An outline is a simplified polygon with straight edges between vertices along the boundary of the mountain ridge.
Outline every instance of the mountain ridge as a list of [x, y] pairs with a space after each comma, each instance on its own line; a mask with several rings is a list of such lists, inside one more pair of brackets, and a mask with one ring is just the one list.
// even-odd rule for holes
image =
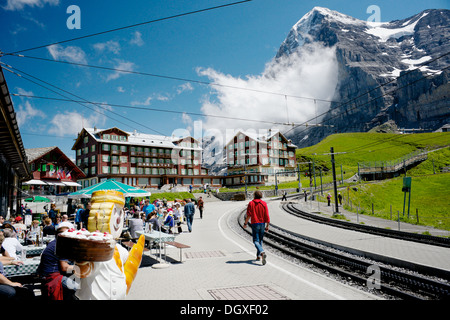
[[392, 120], [400, 127], [422, 128], [432, 131], [449, 122], [450, 118], [448, 92], [450, 92], [448, 66], [450, 62], [450, 10], [442, 9], [428, 9], [404, 19], [387, 22], [366, 22], [326, 8], [315, 7], [294, 25], [281, 45], [274, 59], [280, 59], [284, 56], [299, 52], [300, 48], [313, 43], [319, 43], [327, 47], [336, 47], [336, 56], [338, 63], [338, 82], [330, 108], [320, 121], [328, 126], [293, 130], [288, 136], [300, 147], [314, 144], [330, 134], [338, 132], [365, 132], [382, 123]]

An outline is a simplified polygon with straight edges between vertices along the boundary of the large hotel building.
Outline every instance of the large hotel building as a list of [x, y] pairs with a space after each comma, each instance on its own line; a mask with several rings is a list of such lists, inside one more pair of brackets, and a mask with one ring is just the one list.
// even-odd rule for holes
[[239, 131], [229, 140], [224, 149], [226, 153], [227, 169], [227, 175], [224, 180], [224, 185], [241, 185], [245, 183], [250, 184], [273, 184], [275, 181], [275, 173], [279, 173], [280, 180], [291, 180], [297, 174], [291, 173], [285, 175], [280, 173], [287, 172], [292, 172], [296, 167], [296, 156], [295, 152], [296, 146], [280, 132], [275, 130], [264, 130], [259, 133], [247, 131]]
[[207, 169], [202, 167], [202, 150], [199, 141], [191, 137], [180, 139], [166, 136], [145, 134], [137, 132], [127, 132], [114, 127], [109, 129], [83, 128], [79, 134], [72, 148], [76, 153], [76, 165], [85, 173], [86, 178], [77, 180], [84, 188], [107, 179], [112, 178], [129, 185], [151, 188], [159, 188], [165, 185], [172, 185], [197, 186], [208, 184], [214, 187], [222, 186], [222, 177], [209, 176]]
[[275, 180], [275, 173], [294, 170], [296, 165], [295, 146], [281, 132], [269, 130], [266, 135], [240, 131], [234, 135], [224, 148], [227, 171], [225, 175], [217, 176], [209, 175], [207, 169], [202, 166], [203, 150], [199, 141], [191, 137], [180, 138], [158, 135], [153, 135], [136, 132], [126, 132], [118, 128], [114, 127], [109, 129], [83, 128], [79, 134], [72, 148], [76, 153], [76, 165], [84, 172], [85, 176], [77, 181], [83, 188], [111, 178], [129, 185], [147, 188], [160, 188], [164, 186], [201, 186], [206, 184], [215, 187], [225, 186], [230, 187], [248, 184], [258, 185], [273, 184]]

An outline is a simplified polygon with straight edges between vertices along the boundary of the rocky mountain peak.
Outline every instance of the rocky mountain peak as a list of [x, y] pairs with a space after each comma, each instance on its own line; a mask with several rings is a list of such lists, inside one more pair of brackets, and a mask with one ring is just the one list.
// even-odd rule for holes
[[[391, 119], [400, 127], [419, 127], [432, 130], [450, 121], [450, 99], [441, 93], [449, 89], [447, 68], [450, 63], [450, 41], [450, 10], [438, 9], [429, 9], [405, 19], [379, 23], [363, 21], [326, 8], [314, 7], [311, 11], [304, 15], [292, 28], [278, 50], [275, 60], [298, 51], [304, 46], [311, 43], [319, 43], [325, 47], [336, 47], [336, 58], [339, 64], [339, 81], [334, 95], [338, 101], [330, 105], [330, 112], [322, 118], [334, 128], [312, 128], [300, 135], [294, 133], [291, 137], [294, 143], [301, 146], [315, 144], [329, 134], [337, 132], [366, 131]], [[411, 92], [407, 79], [421, 83], [415, 92]], [[354, 101], [364, 92], [371, 93]], [[397, 83], [401, 83], [407, 86], [402, 90]], [[401, 75], [412, 70], [417, 70], [406, 76]], [[303, 139], [307, 134], [309, 139]]]

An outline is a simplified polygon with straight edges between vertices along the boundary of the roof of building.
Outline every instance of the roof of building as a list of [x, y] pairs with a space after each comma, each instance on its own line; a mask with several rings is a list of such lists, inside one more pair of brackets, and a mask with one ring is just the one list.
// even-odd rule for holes
[[[128, 132], [121, 130], [117, 128], [103, 129], [91, 128], [83, 128], [79, 135], [77, 140], [74, 144], [73, 151], [84, 131], [90, 135], [98, 142], [119, 144], [126, 145], [131, 145], [152, 147], [169, 148], [179, 148], [195, 150], [203, 150], [199, 147], [195, 148], [189, 147], [182, 147], [176, 144], [177, 143], [187, 138], [193, 139], [198, 142], [197, 140], [191, 137], [186, 137], [184, 138], [167, 136], [150, 134], [143, 133], [135, 131], [133, 132]], [[113, 141], [101, 138], [100, 133], [110, 130], [111, 129], [115, 129], [119, 130], [124, 133], [128, 136], [128, 141]]]
[[259, 132], [253, 131], [245, 131], [241, 130], [237, 131], [235, 135], [225, 144], [225, 146], [229, 144], [237, 135], [241, 133], [256, 141], [260, 143], [268, 143], [268, 141], [276, 135], [279, 134], [287, 141], [288, 141], [288, 146], [291, 147], [297, 148], [297, 146], [293, 144], [292, 144], [291, 140], [287, 139], [279, 130], [268, 129], [270, 130], [263, 130]]
[[70, 160], [70, 158], [65, 155], [58, 147], [54, 146], [53, 147], [49, 147], [35, 148], [25, 149], [26, 154], [29, 162], [30, 163], [39, 159], [51, 152], [58, 154], [58, 158], [57, 162], [64, 166], [73, 172], [73, 174], [77, 179], [84, 178], [85, 176], [84, 172]]
[[20, 180], [25, 180], [33, 176], [29, 167], [17, 121], [16, 116], [6, 81], [4, 77], [2, 69], [0, 65], [0, 129], [0, 156], [3, 156], [15, 171]]
[[26, 154], [28, 159], [29, 164], [30, 163], [46, 154], [57, 147], [55, 146], [51, 147], [49, 147], [35, 148], [25, 149]]

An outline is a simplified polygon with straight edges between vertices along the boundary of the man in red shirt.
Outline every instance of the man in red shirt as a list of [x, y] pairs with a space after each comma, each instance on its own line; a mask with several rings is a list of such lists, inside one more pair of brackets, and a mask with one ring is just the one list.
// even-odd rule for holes
[[252, 232], [253, 242], [257, 250], [257, 260], [260, 260], [260, 256], [262, 259], [262, 264], [265, 265], [266, 263], [266, 254], [263, 249], [262, 245], [264, 234], [269, 228], [270, 219], [267, 204], [262, 199], [262, 194], [259, 190], [254, 192], [254, 199], [248, 205], [247, 209], [247, 213], [244, 225], [244, 228], [246, 228], [249, 220], [251, 220], [251, 224]]

